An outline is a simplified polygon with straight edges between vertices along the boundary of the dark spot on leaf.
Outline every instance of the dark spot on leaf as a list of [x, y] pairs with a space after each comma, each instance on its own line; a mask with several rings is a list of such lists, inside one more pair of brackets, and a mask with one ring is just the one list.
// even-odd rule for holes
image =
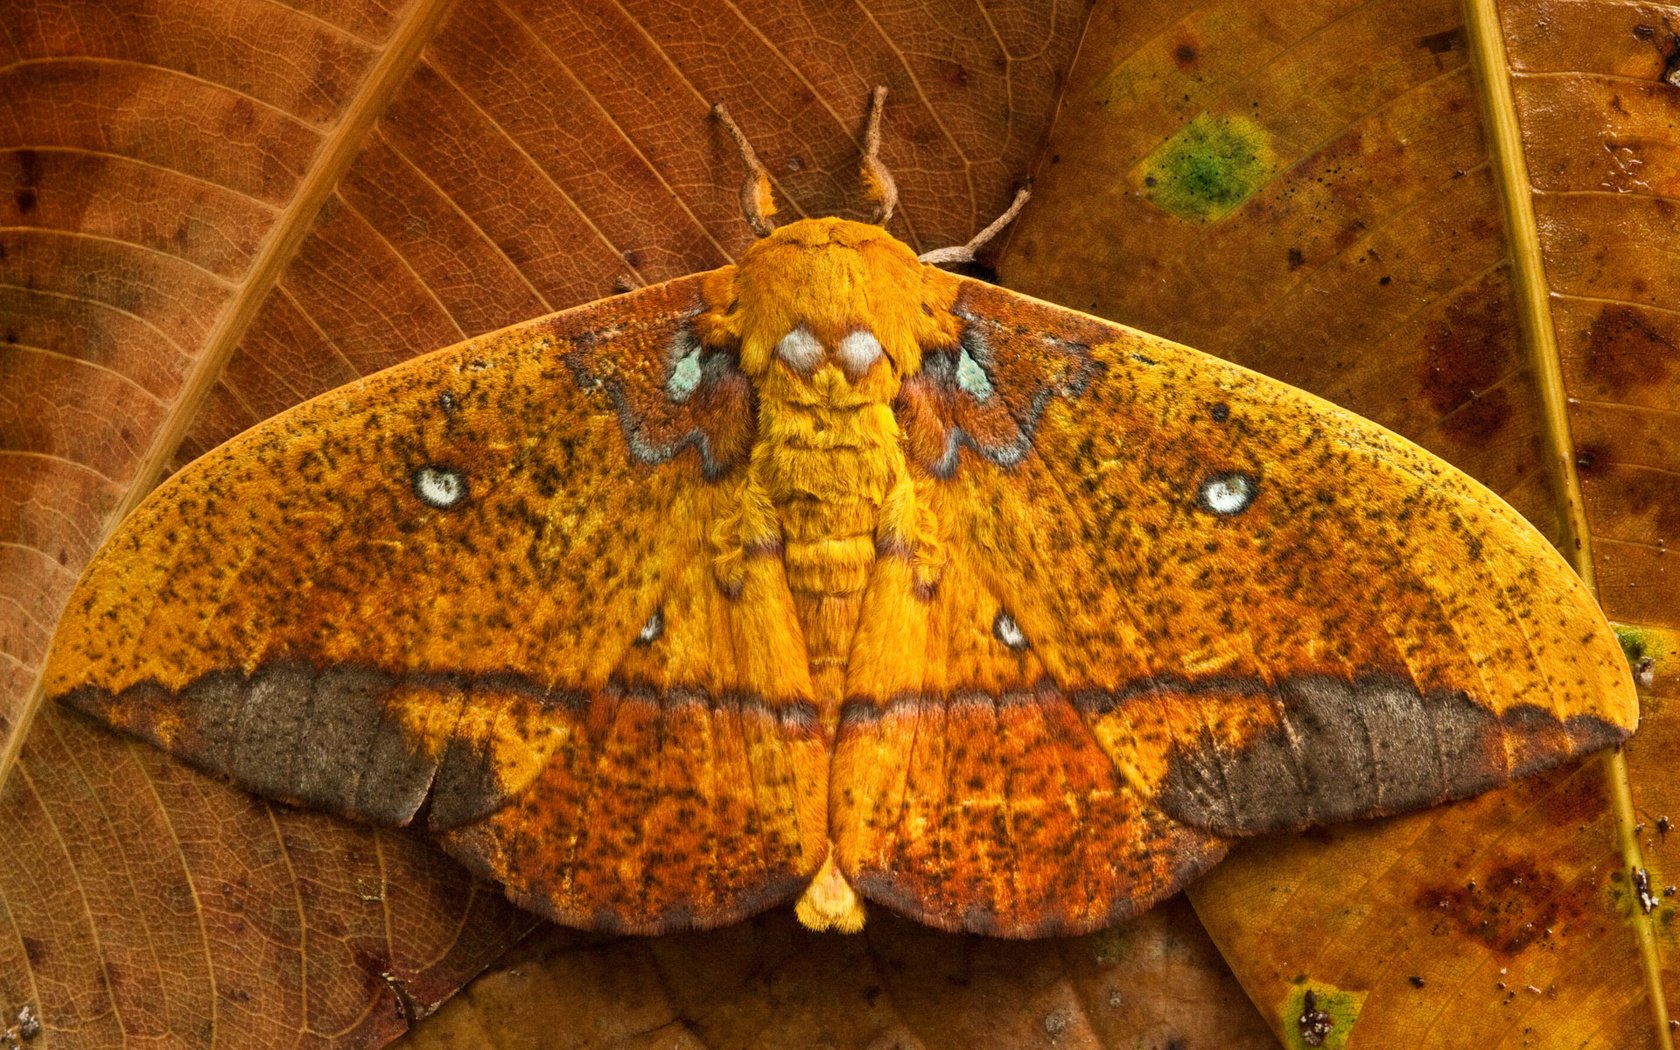
[[1460, 43], [1462, 30], [1456, 27], [1419, 38], [1418, 45], [1433, 54], [1442, 54], [1457, 49], [1461, 49]]
[[1427, 333], [1420, 386], [1428, 402], [1442, 417], [1441, 430], [1454, 440], [1471, 445], [1485, 444], [1507, 424], [1513, 412], [1506, 390], [1492, 388], [1504, 376], [1512, 360], [1515, 322], [1501, 288], [1485, 283], [1471, 293], [1453, 302]]
[[1294, 270], [1300, 268], [1304, 263], [1304, 255], [1299, 247], [1292, 247], [1288, 249], [1287, 256], [1288, 265], [1290, 270]]
[[967, 87], [969, 83], [969, 75], [965, 66], [955, 61], [941, 59], [935, 61], [935, 67], [941, 80], [954, 87]]
[[34, 150], [20, 150], [16, 154], [19, 171], [18, 186], [15, 192], [15, 199], [19, 213], [26, 215], [36, 210], [37, 202], [36, 188], [39, 181], [39, 156]]
[[1515, 956], [1540, 941], [1550, 940], [1551, 930], [1586, 913], [1592, 903], [1593, 889], [1565, 884], [1554, 872], [1538, 867], [1528, 859], [1504, 862], [1481, 880], [1445, 889], [1426, 888], [1415, 897], [1413, 906], [1436, 917], [1432, 932], [1440, 935], [1454, 931], [1472, 938], [1504, 956]]
[[1662, 383], [1667, 376], [1671, 365], [1680, 352], [1672, 333], [1663, 331], [1654, 320], [1636, 308], [1620, 304], [1603, 307], [1586, 332], [1585, 361], [1588, 371], [1617, 396], [1624, 395], [1637, 386], [1648, 386]]
[[1560, 783], [1554, 791], [1548, 793], [1539, 806], [1538, 811], [1547, 825], [1561, 829], [1578, 827], [1591, 823], [1608, 811], [1610, 802], [1602, 781], [1591, 777], [1576, 777]]
[[1648, 470], [1623, 471], [1617, 478], [1614, 493], [1620, 504], [1619, 512], [1624, 518], [1650, 515], [1654, 520], [1653, 535], [1664, 537], [1680, 534], [1680, 476], [1667, 472]]
[[1198, 52], [1195, 46], [1190, 43], [1181, 43], [1174, 49], [1174, 59], [1181, 68], [1194, 64], [1198, 57]]
[[1425, 987], [1425, 979], [1419, 975], [1413, 975], [1408, 977], [1408, 981], [1412, 987], [1420, 989]]

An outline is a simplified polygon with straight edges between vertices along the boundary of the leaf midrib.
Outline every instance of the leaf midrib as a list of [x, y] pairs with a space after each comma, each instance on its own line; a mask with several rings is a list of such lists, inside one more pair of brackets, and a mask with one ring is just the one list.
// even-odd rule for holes
[[[130, 481], [101, 527], [100, 546], [120, 521], [154, 488], [170, 458], [176, 453], [262, 305], [296, 255], [319, 212], [360, 153], [363, 143], [399, 88], [408, 80], [422, 52], [457, 0], [420, 0], [396, 25], [337, 123], [329, 130], [286, 207], [279, 214], [247, 272], [212, 327], [171, 409], [137, 462]], [[0, 785], [5, 784], [18, 760], [27, 732], [43, 699], [43, 659], [9, 736], [0, 745]]]
[[[1541, 429], [1559, 524], [1561, 552], [1596, 597], [1597, 593], [1590, 533], [1575, 457], [1560, 354], [1523, 143], [1496, 0], [1465, 0], [1465, 24], [1506, 231], [1517, 302], [1520, 339], [1531, 370], [1541, 413]], [[1638, 840], [1630, 776], [1625, 752], [1618, 748], [1603, 761], [1615, 817], [1617, 845], [1624, 873], [1645, 868]], [[1661, 1050], [1674, 1050], [1652, 916], [1636, 906], [1631, 920]]]

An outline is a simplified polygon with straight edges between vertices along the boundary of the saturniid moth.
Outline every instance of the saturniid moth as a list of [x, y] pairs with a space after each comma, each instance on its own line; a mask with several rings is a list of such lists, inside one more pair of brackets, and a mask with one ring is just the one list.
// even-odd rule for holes
[[566, 924], [644, 933], [722, 924], [789, 901], [812, 928], [859, 929], [866, 899], [936, 926], [1016, 937], [1091, 930], [1135, 914], [1215, 863], [1238, 836], [1409, 809], [1471, 794], [1625, 738], [1638, 716], [1628, 665], [1589, 593], [1538, 532], [1485, 487], [1404, 439], [1312, 395], [1179, 345], [939, 269], [983, 241], [918, 257], [885, 229], [896, 193], [876, 154], [882, 93], [876, 92], [863, 171], [880, 223], [818, 218], [772, 227], [769, 179], [727, 116], [750, 172], [742, 203], [760, 238], [733, 264], [510, 327], [419, 358], [306, 402], [218, 447], [169, 479], [124, 522], [86, 571], [63, 619], [47, 669], [48, 694], [269, 797], [393, 826], [417, 825], [523, 905]]

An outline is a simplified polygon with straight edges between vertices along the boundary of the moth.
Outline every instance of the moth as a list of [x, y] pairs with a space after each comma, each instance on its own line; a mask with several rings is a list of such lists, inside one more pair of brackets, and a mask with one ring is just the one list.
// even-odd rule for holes
[[156, 489], [97, 554], [70, 601], [45, 672], [49, 695], [263, 795], [381, 824], [421, 828], [517, 902], [565, 924], [646, 934], [722, 924], [789, 901], [812, 929], [858, 930], [867, 900], [941, 928], [1030, 937], [1098, 929], [1144, 909], [1216, 862], [1237, 837], [1419, 807], [1468, 795], [1624, 739], [1638, 718], [1628, 665], [1589, 593], [1538, 532], [1488, 489], [1406, 440], [1309, 394], [1174, 343], [940, 269], [981, 242], [920, 257], [884, 229], [897, 195], [877, 152], [883, 91], [871, 105], [863, 173], [880, 220], [808, 219], [774, 227], [769, 178], [726, 115], [749, 172], [742, 207], [760, 237], [734, 264], [531, 321], [413, 360], [295, 407], [203, 456]]

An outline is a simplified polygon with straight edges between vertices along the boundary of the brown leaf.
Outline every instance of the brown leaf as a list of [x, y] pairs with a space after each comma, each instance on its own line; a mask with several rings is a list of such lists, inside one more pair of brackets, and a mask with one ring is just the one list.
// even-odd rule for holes
[[[1650, 627], [1676, 624], [1664, 543], [1679, 521], [1671, 415], [1676, 399], [1673, 240], [1677, 162], [1672, 146], [1680, 94], [1668, 79], [1680, 44], [1666, 9], [1595, 3], [1394, 3], [1099, 7], [1071, 78], [1034, 201], [998, 268], [1012, 285], [1170, 336], [1313, 390], [1404, 433], [1478, 476], [1551, 534], [1584, 574], [1594, 569], [1610, 616]], [[1327, 1045], [1520, 1045], [1667, 1046], [1674, 907], [1665, 890], [1665, 833], [1651, 831], [1668, 804], [1664, 746], [1674, 716], [1653, 699], [1628, 750], [1470, 802], [1388, 821], [1254, 843], [1190, 891], [1199, 913], [1252, 997], [1290, 1045], [1299, 1045], [1305, 991], [1331, 1016]], [[1629, 650], [1673, 651], [1671, 635], [1634, 628]]]
[[112, 1047], [157, 1041], [206, 1046], [379, 1045], [404, 1031], [412, 1014], [429, 1010], [504, 950], [510, 937], [536, 924], [416, 837], [354, 827], [323, 815], [285, 810], [180, 766], [155, 749], [110, 733], [61, 708], [41, 709], [0, 803], [0, 893], [9, 934], [0, 940], [0, 1004], [8, 1025], [25, 1004], [39, 1016], [53, 1046]]
[[[0, 385], [0, 569], [8, 583], [1, 603], [0, 792], [0, 938], [0, 1031], [25, 1004], [42, 1019], [46, 1045], [377, 1045], [399, 1032], [521, 936], [531, 922], [419, 841], [264, 804], [53, 708], [35, 711], [37, 671], [63, 600], [103, 535], [163, 472], [276, 411], [405, 358], [524, 318], [723, 262], [750, 239], [737, 208], [738, 158], [706, 116], [710, 101], [724, 98], [768, 165], [790, 214], [863, 214], [856, 174], [863, 108], [874, 84], [892, 88], [884, 150], [904, 197], [895, 229], [921, 249], [963, 242], [1004, 206], [1039, 144], [1086, 17], [1078, 4], [964, 5], [440, 3], [219, 4], [212, 19], [191, 2], [60, 6], [23, 0], [0, 35]], [[1099, 938], [1032, 945], [959, 941], [889, 922], [866, 943], [799, 935], [784, 915], [723, 934], [562, 950], [568, 937], [550, 932], [538, 955], [555, 973], [595, 974], [605, 1001], [504, 968], [445, 1016], [489, 1008], [504, 1033], [527, 1011], [533, 1043], [599, 1020], [622, 1035], [665, 1015], [689, 1019], [694, 1039], [751, 1046], [778, 993], [802, 998], [787, 1033], [876, 1021], [935, 1046], [1018, 1035], [1056, 1046], [1263, 1042], [1261, 1025], [1181, 909]], [[766, 976], [743, 993], [701, 979], [723, 957]], [[856, 1018], [821, 999], [836, 966], [866, 1007]], [[670, 981], [657, 995], [630, 985], [620, 964]], [[437, 1038], [482, 1046], [475, 1014]], [[879, 974], [875, 1009], [859, 973]]]
[[399, 1045], [416, 1050], [476, 1045], [734, 1048], [824, 1046], [950, 1050], [1032, 1047], [1222, 1047], [1238, 1050], [1274, 1045], [1266, 1026], [1228, 976], [1185, 901], [1175, 898], [1133, 922], [1087, 937], [1020, 942], [938, 933], [882, 912], [857, 936], [812, 934], [783, 910], [725, 930], [600, 944], [555, 928], [473, 984]]

